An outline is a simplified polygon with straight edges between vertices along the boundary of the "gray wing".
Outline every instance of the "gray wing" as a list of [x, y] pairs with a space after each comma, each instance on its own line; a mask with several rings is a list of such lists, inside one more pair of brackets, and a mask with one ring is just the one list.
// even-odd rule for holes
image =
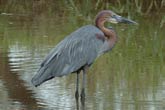
[[76, 71], [86, 64], [90, 65], [96, 58], [97, 57], [102, 46], [104, 42], [96, 37], [97, 32], [98, 33], [104, 35], [99, 29], [94, 26], [90, 25], [88, 25], [79, 29], [68, 36], [55, 47], [47, 56], [41, 65], [41, 67], [36, 75], [33, 77], [32, 82], [35, 86], [39, 85], [45, 81], [54, 77], [62, 76]]

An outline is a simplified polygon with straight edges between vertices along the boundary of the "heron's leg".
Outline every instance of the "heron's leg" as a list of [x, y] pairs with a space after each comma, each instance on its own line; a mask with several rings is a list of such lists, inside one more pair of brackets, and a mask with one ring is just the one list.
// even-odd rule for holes
[[79, 97], [79, 75], [80, 71], [78, 71], [76, 77], [77, 75], [76, 82], [76, 87], [75, 98], [78, 99]]
[[85, 66], [83, 70], [83, 74], [82, 87], [81, 95], [81, 99], [85, 99], [85, 91], [86, 79], [86, 75], [88, 68], [88, 66]]

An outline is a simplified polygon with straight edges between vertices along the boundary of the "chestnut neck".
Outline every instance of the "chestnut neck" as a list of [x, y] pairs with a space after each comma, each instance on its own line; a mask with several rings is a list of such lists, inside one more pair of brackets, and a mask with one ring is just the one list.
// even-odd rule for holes
[[114, 30], [106, 28], [104, 25], [106, 21], [105, 19], [100, 18], [96, 18], [95, 24], [96, 26], [97, 27], [104, 33], [107, 38], [116, 37], [117, 37], [115, 32], [114, 31]]
[[95, 24], [97, 28], [98, 27], [104, 34], [106, 38], [107, 36], [107, 38], [109, 42], [111, 47], [115, 46], [114, 45], [117, 41], [117, 36], [115, 31], [111, 29], [106, 28], [104, 25], [106, 21], [105, 19], [101, 18], [96, 18]]

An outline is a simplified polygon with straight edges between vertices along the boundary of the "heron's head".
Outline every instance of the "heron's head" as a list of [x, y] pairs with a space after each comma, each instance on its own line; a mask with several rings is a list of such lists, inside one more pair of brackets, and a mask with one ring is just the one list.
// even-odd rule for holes
[[113, 12], [109, 10], [104, 10], [102, 11], [97, 14], [95, 22], [96, 22], [96, 26], [100, 23], [104, 24], [104, 22], [108, 22], [116, 24], [119, 23], [133, 24], [137, 24], [137, 23], [131, 20], [120, 16]]

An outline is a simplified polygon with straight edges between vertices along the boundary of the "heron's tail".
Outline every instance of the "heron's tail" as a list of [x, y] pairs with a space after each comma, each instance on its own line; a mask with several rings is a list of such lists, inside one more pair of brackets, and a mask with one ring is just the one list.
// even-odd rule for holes
[[53, 78], [55, 76], [51, 76], [53, 75], [48, 73], [50, 73], [48, 69], [44, 67], [41, 67], [37, 73], [32, 79], [31, 81], [34, 86], [36, 87], [40, 85], [44, 82], [48, 80]]

